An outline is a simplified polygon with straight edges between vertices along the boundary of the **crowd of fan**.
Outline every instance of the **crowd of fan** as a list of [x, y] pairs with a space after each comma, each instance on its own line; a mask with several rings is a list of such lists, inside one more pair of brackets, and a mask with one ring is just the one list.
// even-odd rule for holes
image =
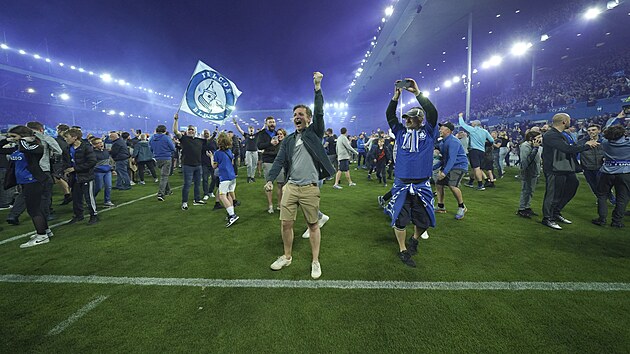
[[[486, 92], [482, 95], [474, 95], [472, 104], [471, 115], [477, 119], [492, 117], [501, 117], [506, 118], [515, 116], [549, 112], [555, 108], [564, 107], [563, 111], [580, 102], [587, 102], [591, 105], [595, 105], [597, 100], [630, 94], [630, 58], [622, 56], [599, 57], [595, 62], [590, 61], [581, 63], [567, 64], [556, 70], [540, 73], [533, 88], [528, 81], [510, 83], [511, 87], [494, 92]], [[449, 112], [444, 115], [450, 120], [456, 119], [457, 112]]]

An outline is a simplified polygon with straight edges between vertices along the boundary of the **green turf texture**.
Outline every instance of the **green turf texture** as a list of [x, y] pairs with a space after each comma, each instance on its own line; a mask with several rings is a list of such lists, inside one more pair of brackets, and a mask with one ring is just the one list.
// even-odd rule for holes
[[[469, 352], [628, 352], [630, 347], [630, 296], [627, 292], [362, 290], [159, 287], [155, 286], [0, 283], [0, 352]], [[333, 190], [330, 181], [322, 189], [321, 210], [332, 218], [322, 230], [322, 280], [614, 282], [630, 282], [630, 231], [592, 225], [596, 212], [595, 199], [582, 177], [579, 192], [562, 214], [575, 222], [559, 232], [540, 225], [540, 217], [529, 220], [515, 216], [521, 184], [512, 168], [493, 190], [478, 191], [462, 187], [468, 212], [463, 220], [454, 220], [457, 205], [450, 192], [446, 191], [447, 214], [437, 214], [438, 228], [429, 230], [430, 239], [421, 240], [416, 269], [406, 267], [396, 258], [397, 246], [387, 218], [379, 209], [375, 198], [388, 189], [366, 180], [364, 171], [352, 171], [357, 187], [349, 187], [342, 176], [343, 190]], [[98, 225], [81, 224], [57, 227], [50, 243], [28, 249], [18, 247], [26, 238], [0, 245], [0, 274], [49, 275], [82, 275], [189, 278], [310, 280], [310, 244], [300, 237], [306, 226], [301, 215], [296, 222], [293, 265], [276, 273], [268, 267], [282, 252], [278, 214], [268, 215], [260, 178], [253, 185], [245, 182], [245, 169], [241, 169], [236, 192], [242, 206], [235, 208], [241, 219], [228, 229], [224, 227], [225, 210], [212, 211], [212, 203], [180, 211], [181, 189], [163, 203], [151, 198], [102, 213]], [[100, 294], [109, 298], [60, 334], [47, 337], [50, 330]], [[156, 184], [148, 182], [129, 191], [113, 191], [112, 200], [116, 205], [156, 192]], [[0, 241], [33, 230], [27, 214], [22, 215], [19, 226], [2, 225]], [[59, 206], [58, 192], [54, 204], [58, 221], [71, 218], [71, 205]], [[544, 180], [536, 189], [533, 208], [539, 213], [544, 189]], [[173, 187], [181, 185], [180, 173], [171, 178]], [[1, 211], [0, 220], [5, 220], [8, 211]]]

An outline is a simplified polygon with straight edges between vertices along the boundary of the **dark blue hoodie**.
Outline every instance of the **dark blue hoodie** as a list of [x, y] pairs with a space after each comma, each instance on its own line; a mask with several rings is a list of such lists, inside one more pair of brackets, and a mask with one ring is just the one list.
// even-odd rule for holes
[[168, 135], [156, 133], [152, 137], [149, 142], [151, 149], [156, 160], [171, 160], [172, 155], [175, 151], [175, 146], [172, 140]]

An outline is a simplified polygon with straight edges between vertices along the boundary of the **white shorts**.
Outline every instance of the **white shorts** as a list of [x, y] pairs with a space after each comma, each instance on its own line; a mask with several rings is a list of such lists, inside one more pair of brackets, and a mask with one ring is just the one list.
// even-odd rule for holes
[[235, 191], [236, 183], [236, 179], [232, 179], [234, 180], [223, 181], [219, 183], [219, 189], [218, 187], [219, 194], [226, 194], [229, 192], [233, 192]]

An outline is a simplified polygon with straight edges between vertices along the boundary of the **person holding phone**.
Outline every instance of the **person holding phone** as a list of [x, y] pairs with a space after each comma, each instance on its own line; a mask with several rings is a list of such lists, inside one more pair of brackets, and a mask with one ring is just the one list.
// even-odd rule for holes
[[[397, 240], [399, 248], [398, 257], [406, 266], [415, 267], [417, 263], [410, 257], [417, 252], [419, 237], [430, 227], [435, 227], [435, 218], [433, 206], [433, 194], [429, 180], [432, 175], [433, 165], [433, 149], [439, 133], [437, 126], [438, 111], [428, 98], [424, 96], [413, 79], [407, 77], [405, 85], [401, 86], [400, 81], [396, 81], [394, 93], [386, 112], [387, 121], [395, 137], [396, 150], [395, 165], [395, 178], [392, 190], [392, 198], [386, 207], [386, 212], [392, 219], [391, 225]], [[396, 111], [403, 88], [414, 95], [419, 104], [403, 114], [404, 124], [399, 121], [396, 115]], [[411, 222], [414, 226], [414, 233], [406, 246], [406, 226]]]
[[[278, 152], [276, 146], [280, 143], [276, 135], [276, 126], [275, 117], [270, 116], [265, 119], [265, 128], [257, 134], [257, 146], [258, 150], [262, 150], [262, 162], [264, 177], [266, 181]], [[266, 196], [268, 203], [268, 208], [267, 210], [269, 214], [274, 214], [273, 201], [273, 194], [269, 191], [265, 191]]]
[[532, 130], [527, 133], [525, 137], [525, 141], [520, 145], [520, 175], [522, 183], [519, 208], [516, 215], [526, 218], [530, 218], [537, 215], [531, 208], [531, 202], [540, 173], [541, 153], [542, 135], [537, 131]]

